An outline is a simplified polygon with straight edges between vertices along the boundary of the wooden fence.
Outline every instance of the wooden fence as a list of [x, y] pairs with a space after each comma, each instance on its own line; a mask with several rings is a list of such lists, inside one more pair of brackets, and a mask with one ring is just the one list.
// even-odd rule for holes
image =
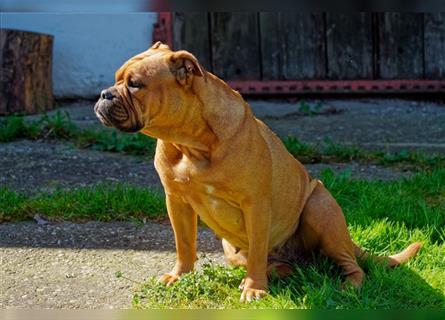
[[354, 79], [445, 79], [445, 13], [356, 13], [348, 14], [314, 13], [310, 14], [290, 13], [173, 13], [173, 46], [177, 49], [185, 49], [194, 53], [205, 67], [225, 79], [236, 80], [270, 80], [325, 79], [341, 80]]

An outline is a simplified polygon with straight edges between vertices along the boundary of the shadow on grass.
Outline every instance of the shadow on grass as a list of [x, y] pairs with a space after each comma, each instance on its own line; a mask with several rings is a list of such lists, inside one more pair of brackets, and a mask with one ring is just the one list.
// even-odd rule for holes
[[295, 305], [303, 307], [328, 309], [332, 308], [341, 309], [408, 309], [431, 308], [444, 308], [445, 300], [443, 293], [433, 287], [415, 271], [403, 265], [391, 269], [371, 263], [367, 263], [364, 268], [366, 275], [363, 287], [359, 290], [349, 287], [344, 290], [340, 289], [342, 282], [341, 270], [327, 259], [321, 258], [306, 267], [296, 266], [294, 274], [284, 279], [272, 278], [270, 282], [270, 295], [275, 298], [288, 297]]
[[348, 174], [335, 175], [331, 170], [325, 170], [322, 174], [322, 181], [339, 203], [343, 210], [349, 226], [355, 225], [365, 229], [371, 225], [384, 221], [383, 225], [391, 227], [386, 229], [400, 230], [405, 229], [404, 233], [421, 229], [428, 235], [429, 241], [443, 243], [444, 239], [445, 215], [441, 214], [445, 208], [445, 169], [437, 169], [430, 172], [424, 172], [396, 181], [374, 181], [370, 182], [351, 180]]

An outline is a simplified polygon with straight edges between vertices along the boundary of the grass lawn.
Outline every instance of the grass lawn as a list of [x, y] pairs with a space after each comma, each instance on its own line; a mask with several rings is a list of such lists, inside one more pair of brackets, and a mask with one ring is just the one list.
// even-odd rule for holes
[[184, 275], [180, 281], [169, 287], [157, 283], [155, 278], [150, 279], [138, 289], [133, 298], [133, 306], [138, 309], [157, 308], [297, 308], [382, 309], [445, 308], [445, 278], [445, 169], [440, 169], [428, 174], [419, 174], [412, 178], [395, 182], [378, 182], [352, 181], [344, 176], [333, 176], [332, 172], [326, 171], [323, 178], [324, 182], [333, 193], [344, 209], [352, 237], [359, 245], [375, 254], [386, 255], [397, 252], [414, 241], [423, 241], [423, 247], [417, 256], [406, 264], [392, 269], [387, 269], [369, 261], [363, 266], [367, 275], [363, 288], [359, 290], [350, 289], [343, 291], [339, 289], [341, 282], [340, 269], [329, 260], [322, 257], [316, 259], [315, 263], [305, 266], [296, 265], [294, 274], [284, 280], [270, 279], [270, 293], [265, 299], [248, 304], [239, 304], [240, 292], [237, 287], [246, 273], [243, 269], [218, 266], [206, 264], [202, 270]]

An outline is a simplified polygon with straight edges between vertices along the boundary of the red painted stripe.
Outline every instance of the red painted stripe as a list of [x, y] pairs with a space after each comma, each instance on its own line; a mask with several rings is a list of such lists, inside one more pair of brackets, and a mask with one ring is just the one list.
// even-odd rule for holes
[[251, 80], [253, 81], [246, 80], [244, 81], [228, 81], [228, 84], [234, 89], [244, 94], [258, 94], [262, 95], [273, 94], [314, 93], [365, 93], [398, 92], [443, 92], [445, 95], [445, 80], [291, 80], [279, 81], [271, 80], [267, 81]]

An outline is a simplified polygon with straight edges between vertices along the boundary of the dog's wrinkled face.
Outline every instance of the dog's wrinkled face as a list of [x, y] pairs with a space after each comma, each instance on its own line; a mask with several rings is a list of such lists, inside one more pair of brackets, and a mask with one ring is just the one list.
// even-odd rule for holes
[[186, 51], [173, 52], [165, 45], [158, 42], [149, 49], [133, 57], [124, 64], [115, 74], [115, 85], [102, 91], [99, 99], [94, 108], [96, 115], [104, 125], [128, 132], [137, 132], [153, 123], [156, 119], [169, 116], [168, 106], [174, 105], [179, 96], [186, 91], [190, 85], [194, 75], [202, 76], [202, 71], [195, 57]]

